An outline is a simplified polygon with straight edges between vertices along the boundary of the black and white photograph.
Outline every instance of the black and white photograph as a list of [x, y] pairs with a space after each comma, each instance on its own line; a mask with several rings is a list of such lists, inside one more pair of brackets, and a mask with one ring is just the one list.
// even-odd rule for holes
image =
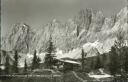
[[128, 82], [128, 0], [0, 0], [1, 5], [0, 10], [0, 70], [0, 82]]

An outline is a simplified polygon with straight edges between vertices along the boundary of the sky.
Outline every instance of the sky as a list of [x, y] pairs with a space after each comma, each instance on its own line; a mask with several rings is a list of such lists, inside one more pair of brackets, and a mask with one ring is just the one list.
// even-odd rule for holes
[[74, 17], [81, 9], [90, 8], [97, 10], [99, 10], [103, 11], [104, 15], [107, 17], [111, 15], [120, 11], [126, 5], [126, 1], [124, 0], [1, 0], [1, 33], [3, 37], [10, 29], [13, 25], [14, 24], [21, 22], [25, 22], [26, 23], [33, 28], [39, 28], [43, 27], [43, 25], [48, 23], [49, 22], [53, 19], [55, 18], [61, 21], [65, 21], [69, 19], [70, 18]]

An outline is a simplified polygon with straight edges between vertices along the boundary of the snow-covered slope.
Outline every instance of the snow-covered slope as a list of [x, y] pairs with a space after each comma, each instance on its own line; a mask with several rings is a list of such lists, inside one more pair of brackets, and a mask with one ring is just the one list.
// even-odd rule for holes
[[90, 42], [83, 45], [83, 47], [74, 49], [73, 50], [68, 52], [69, 53], [62, 53], [62, 51], [57, 51], [61, 53], [57, 53], [57, 57], [58, 59], [61, 58], [65, 58], [69, 57], [67, 58], [77, 59], [81, 58], [81, 53], [83, 48], [84, 50], [84, 52], [88, 54], [87, 55], [86, 57], [90, 57], [99, 55], [99, 50], [98, 49], [102, 47], [102, 44], [101, 44], [97, 41], [93, 43], [90, 43]]

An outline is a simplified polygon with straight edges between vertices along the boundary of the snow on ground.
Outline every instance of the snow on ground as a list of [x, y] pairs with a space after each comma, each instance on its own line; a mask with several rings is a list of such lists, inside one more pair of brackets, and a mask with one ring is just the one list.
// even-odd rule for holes
[[[74, 49], [73, 50], [68, 52], [69, 53], [63, 53], [62, 50], [58, 49], [57, 48], [56, 57], [57, 59], [66, 58], [77, 59], [81, 58], [81, 51], [83, 47], [84, 51], [85, 53], [86, 51], [87, 55], [86, 57], [89, 57], [96, 56], [98, 51], [99, 52], [101, 53], [103, 44], [98, 41], [96, 41], [93, 43], [87, 42], [89, 43], [84, 44], [82, 48], [78, 48]], [[27, 53], [29, 54], [21, 54], [23, 55], [20, 62], [20, 67], [23, 67], [24, 65], [24, 60], [27, 59], [27, 62], [28, 64], [32, 62], [33, 54]], [[37, 56], [41, 58], [41, 63], [44, 61], [45, 53], [40, 53], [40, 55], [37, 51]]]
[[[57, 49], [57, 59], [65, 58], [69, 58], [76, 59], [81, 58], [81, 49], [83, 48], [75, 48], [77, 49], [72, 49], [74, 50], [67, 52], [69, 53], [63, 53], [61, 50]], [[89, 51], [93, 48], [97, 49], [101, 49], [102, 48], [102, 44], [98, 41], [93, 42], [95, 43], [91, 43], [89, 42], [83, 45], [84, 52], [89, 53], [87, 52], [91, 52]], [[97, 54], [93, 51], [90, 51], [95, 55], [94, 56]], [[89, 55], [88, 57], [90, 57]], [[93, 52], [94, 52], [95, 53], [93, 53]]]
[[89, 74], [88, 73], [89, 77], [97, 79], [108, 78], [112, 77], [112, 76], [108, 74], [100, 75], [91, 75]]
[[27, 54], [28, 59], [29, 58], [33, 58], [33, 55], [28, 53]]
[[41, 54], [37, 53], [37, 55], [41, 60], [40, 64], [41, 63], [44, 62], [45, 53], [39, 53]]
[[1, 65], [3, 66], [0, 66], [0, 69], [3, 70], [5, 69], [5, 66]]
[[112, 76], [104, 72], [103, 69], [99, 69], [99, 72], [102, 74], [97, 74], [99, 75], [92, 73], [94, 72], [90, 72], [89, 75], [88, 73], [89, 77], [97, 79], [108, 78], [112, 77]]
[[[32, 62], [33, 56], [34, 55], [29, 53], [25, 54], [20, 54], [22, 53], [19, 54], [21, 57], [19, 61], [19, 67], [24, 67], [24, 62], [26, 58], [26, 60], [28, 65]], [[40, 64], [41, 63], [45, 60], [44, 59], [45, 53], [39, 53], [41, 54], [37, 53], [37, 55], [41, 60]]]
[[62, 53], [61, 49], [58, 54], [57, 52], [57, 59], [66, 58], [70, 58], [75, 59], [80, 58], [81, 49], [77, 48], [78, 49], [74, 49], [71, 51], [68, 52], [70, 53]]

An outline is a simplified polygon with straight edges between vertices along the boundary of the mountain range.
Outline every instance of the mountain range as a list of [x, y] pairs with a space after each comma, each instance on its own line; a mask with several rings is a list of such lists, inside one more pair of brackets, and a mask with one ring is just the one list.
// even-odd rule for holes
[[103, 11], [92, 10], [94, 9], [88, 9], [82, 10], [75, 16], [71, 19], [67, 20], [66, 22], [62, 22], [56, 19], [53, 19], [52, 21], [45, 25], [41, 28], [36, 31], [31, 28], [30, 26], [25, 23], [18, 23], [12, 26], [12, 28], [4, 38], [2, 38], [1, 49], [3, 50], [10, 51], [17, 50], [21, 53], [26, 54], [30, 53], [31, 55], [35, 49], [36, 50], [39, 54], [44, 53], [44, 52], [48, 45], [48, 41], [51, 35], [53, 43], [55, 46], [57, 50], [57, 56], [58, 58], [67, 57], [74, 58], [78, 58], [81, 56], [80, 55], [82, 47], [87, 54], [87, 57], [89, 57], [97, 55], [99, 53], [105, 53], [109, 51], [114, 44], [115, 40], [117, 39], [117, 35], [121, 35], [123, 36], [125, 40], [127, 45], [128, 45], [128, 7], [124, 7], [120, 12], [109, 17], [109, 18], [104, 16], [102, 12]]

